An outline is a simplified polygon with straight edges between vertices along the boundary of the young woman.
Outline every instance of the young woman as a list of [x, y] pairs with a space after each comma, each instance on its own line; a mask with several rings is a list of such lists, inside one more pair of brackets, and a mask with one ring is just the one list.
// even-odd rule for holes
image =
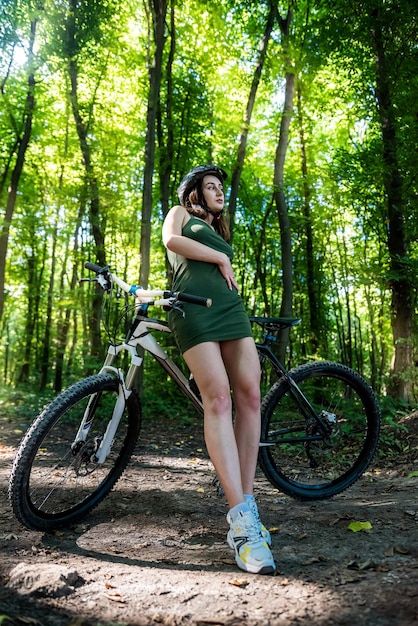
[[[247, 572], [269, 574], [275, 572], [275, 564], [269, 547], [270, 535], [261, 523], [253, 493], [253, 487], [260, 436], [260, 367], [249, 321], [237, 289], [238, 285], [231, 265], [232, 249], [228, 243], [229, 229], [223, 216], [224, 200], [223, 183], [227, 176], [224, 170], [211, 164], [194, 168], [185, 176], [178, 189], [180, 204], [170, 210], [163, 224], [163, 239], [173, 271], [173, 289], [212, 298], [212, 307], [208, 308], [184, 304], [185, 317], [175, 310], [169, 312], [169, 323], [185, 360], [200, 390], [204, 409], [204, 432], [206, 445], [229, 505], [227, 519], [230, 526], [227, 536], [228, 545], [234, 550], [237, 565]], [[235, 419], [233, 424], [231, 390], [235, 409]]]

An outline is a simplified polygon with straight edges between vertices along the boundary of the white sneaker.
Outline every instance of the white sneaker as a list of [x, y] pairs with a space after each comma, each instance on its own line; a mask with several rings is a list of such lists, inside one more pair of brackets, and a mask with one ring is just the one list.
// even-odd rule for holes
[[254, 498], [247, 500], [247, 501], [256, 523], [263, 537], [269, 546], [271, 546], [271, 537], [270, 533], [265, 526], [261, 522], [258, 510], [257, 504]]
[[227, 520], [230, 525], [230, 529], [227, 535], [227, 541], [229, 545], [235, 552], [235, 559], [239, 568], [250, 573], [263, 574], [273, 574], [276, 569], [275, 563], [271, 552], [256, 523], [252, 512], [248, 511], [239, 513], [235, 521], [231, 520], [228, 513]]

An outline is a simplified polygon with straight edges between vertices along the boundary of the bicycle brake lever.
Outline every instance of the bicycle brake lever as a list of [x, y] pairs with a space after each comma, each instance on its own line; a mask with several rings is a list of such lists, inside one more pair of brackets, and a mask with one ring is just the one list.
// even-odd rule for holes
[[88, 278], [86, 277], [87, 278], [82, 278], [78, 281], [79, 283], [88, 282], [93, 282], [97, 281], [97, 277]]
[[170, 297], [170, 305], [173, 310], [175, 310], [179, 311], [182, 315], [182, 317], [185, 317], [185, 313], [181, 305], [177, 300], [173, 298], [172, 300]]

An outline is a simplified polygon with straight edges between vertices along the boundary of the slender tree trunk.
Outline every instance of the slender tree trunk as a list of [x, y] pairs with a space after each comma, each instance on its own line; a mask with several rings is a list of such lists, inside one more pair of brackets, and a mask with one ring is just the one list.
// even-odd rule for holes
[[5, 301], [5, 273], [10, 227], [15, 209], [18, 189], [20, 180], [24, 165], [26, 153], [31, 138], [33, 114], [35, 106], [35, 77], [33, 71], [33, 50], [36, 32], [37, 20], [33, 20], [31, 24], [29, 45], [28, 64], [29, 71], [28, 76], [28, 84], [25, 107], [23, 115], [23, 132], [18, 141], [18, 148], [16, 160], [12, 173], [4, 216], [2, 226], [0, 232], [0, 322], [3, 316]]
[[[68, 63], [68, 72], [70, 83], [70, 101], [85, 169], [86, 186], [88, 191], [88, 197], [89, 217], [95, 245], [95, 254], [98, 264], [102, 266], [106, 265], [105, 249], [104, 224], [100, 211], [99, 188], [92, 161], [91, 147], [88, 141], [88, 124], [82, 119], [78, 99], [78, 66], [75, 58], [69, 58]], [[101, 289], [97, 287], [92, 304], [92, 312], [89, 322], [93, 354], [103, 358], [103, 348], [100, 333], [100, 311], [103, 294]], [[68, 20], [68, 37], [76, 38], [75, 12]]]
[[345, 311], [347, 327], [345, 351], [346, 357], [345, 364], [350, 367], [353, 367], [353, 340], [352, 317], [351, 306], [349, 294], [349, 286], [348, 284], [350, 280], [347, 259], [348, 254], [347, 249], [346, 238], [343, 237], [340, 253], [341, 273], [342, 271], [343, 278], [345, 305]]
[[298, 118], [300, 145], [302, 175], [303, 191], [303, 201], [304, 229], [306, 244], [306, 270], [307, 290], [309, 306], [310, 351], [313, 355], [317, 354], [320, 346], [321, 329], [320, 292], [320, 283], [318, 279], [314, 249], [311, 208], [311, 190], [309, 182], [304, 123], [302, 96], [300, 87], [299, 85], [297, 90], [298, 108]]
[[140, 284], [146, 289], [148, 285], [150, 266], [150, 252], [153, 179], [155, 160], [155, 143], [156, 121], [161, 82], [163, 53], [165, 42], [165, 24], [167, 9], [167, 0], [149, 0], [149, 7], [152, 18], [153, 40], [154, 50], [152, 60], [149, 66], [149, 78], [150, 84], [148, 96], [146, 136], [145, 147], [145, 158], [143, 182], [140, 253], [141, 264], [140, 271]]
[[232, 173], [229, 202], [228, 207], [231, 237], [231, 241], [233, 237], [235, 215], [240, 181], [245, 158], [248, 135], [257, 91], [260, 81], [272, 29], [276, 18], [278, 18], [277, 7], [277, 0], [269, 0], [269, 12], [263, 37], [260, 44], [258, 60], [254, 73], [250, 92], [247, 103], [239, 142], [236, 162]]
[[376, 97], [382, 132], [384, 173], [384, 185], [387, 199], [388, 217], [388, 247], [391, 264], [391, 273], [394, 277], [391, 281], [392, 302], [391, 307], [391, 319], [394, 347], [388, 391], [394, 397], [408, 401], [411, 393], [411, 384], [402, 376], [412, 365], [413, 338], [412, 334], [414, 306], [416, 298], [416, 285], [412, 284], [408, 274], [408, 260], [409, 244], [405, 230], [404, 217], [403, 183], [399, 167], [395, 112], [391, 95], [391, 83], [379, 11], [377, 11], [374, 29], [372, 35], [375, 51], [376, 75]]
[[[169, 208], [169, 202], [171, 187], [170, 183], [172, 174], [174, 158], [174, 138], [173, 115], [173, 90], [172, 67], [174, 59], [176, 43], [174, 0], [170, 1], [170, 48], [168, 58], [166, 65], [166, 102], [164, 114], [164, 123], [162, 119], [162, 110], [160, 105], [158, 108], [157, 129], [159, 149], [159, 167], [160, 189], [160, 199], [163, 216], [167, 215]], [[163, 127], [166, 127], [166, 137], [164, 141]]]
[[261, 285], [262, 297], [264, 305], [264, 314], [269, 317], [271, 310], [269, 296], [267, 288], [267, 274], [268, 268], [266, 268], [263, 252], [265, 248], [265, 241], [266, 237], [268, 220], [273, 209], [273, 202], [270, 202], [267, 207], [262, 219], [260, 231], [260, 235], [257, 240], [256, 232], [253, 229], [249, 228], [249, 233], [251, 237], [254, 260], [255, 264], [254, 289], [255, 291], [259, 283]]
[[26, 383], [29, 379], [32, 344], [35, 327], [35, 319], [34, 315], [36, 294], [36, 282], [35, 278], [36, 266], [36, 262], [33, 253], [28, 259], [28, 280], [27, 303], [27, 309], [24, 333], [24, 339], [22, 343], [23, 360], [16, 378], [16, 383], [19, 384]]
[[[279, 221], [282, 264], [282, 297], [280, 315], [284, 317], [290, 317], [292, 313], [293, 291], [293, 273], [292, 252], [290, 223], [284, 190], [284, 166], [289, 138], [289, 131], [291, 118], [293, 110], [293, 103], [295, 84], [295, 74], [287, 71], [286, 76], [285, 100], [280, 129], [279, 142], [276, 150], [274, 174], [274, 197]], [[280, 334], [278, 342], [278, 357], [284, 360], [289, 337], [289, 330], [287, 329]]]
[[52, 322], [52, 311], [54, 295], [54, 288], [56, 264], [56, 253], [58, 230], [57, 223], [54, 228], [53, 235], [50, 275], [48, 289], [46, 314], [45, 325], [45, 334], [42, 345], [41, 362], [41, 371], [40, 390], [42, 391], [46, 388], [48, 381], [48, 375], [50, 368], [49, 364], [50, 350], [51, 349], [50, 342]]
[[28, 271], [27, 286], [27, 312], [25, 318], [25, 324], [24, 339], [22, 343], [23, 349], [23, 361], [16, 380], [18, 384], [26, 383], [29, 379], [33, 363], [37, 366], [36, 359], [33, 358], [33, 345], [37, 346], [40, 344], [39, 337], [35, 335], [39, 325], [39, 313], [41, 294], [42, 293], [41, 286], [43, 282], [43, 275], [46, 262], [46, 240], [45, 240], [42, 254], [37, 250], [36, 237], [36, 227], [34, 223], [31, 223], [30, 232], [31, 237], [30, 244], [30, 251], [27, 258], [27, 267]]

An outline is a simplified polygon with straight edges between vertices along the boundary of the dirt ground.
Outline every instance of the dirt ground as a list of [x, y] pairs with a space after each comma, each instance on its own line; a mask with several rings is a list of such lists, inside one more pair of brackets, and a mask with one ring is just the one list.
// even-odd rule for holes
[[[377, 459], [369, 471], [355, 486], [331, 500], [304, 504], [281, 494], [268, 483], [261, 473], [257, 477], [256, 492], [263, 521], [272, 531], [272, 548], [278, 567], [277, 576], [267, 577], [240, 572], [225, 541], [227, 505], [212, 484], [214, 474], [201, 437], [201, 424], [180, 427], [145, 423], [138, 453], [113, 492], [80, 526], [51, 534], [27, 531], [14, 519], [7, 500], [7, 482], [15, 448], [20, 437], [4, 419], [1, 423], [0, 464], [1, 489], [0, 496], [0, 624], [56, 626], [150, 626], [154, 625], [177, 626], [294, 626], [298, 625], [381, 626], [418, 626], [418, 477], [409, 475], [418, 471], [418, 414], [405, 420], [411, 432], [404, 435], [395, 463]], [[352, 521], [370, 522], [371, 529], [354, 532], [347, 528]]]

